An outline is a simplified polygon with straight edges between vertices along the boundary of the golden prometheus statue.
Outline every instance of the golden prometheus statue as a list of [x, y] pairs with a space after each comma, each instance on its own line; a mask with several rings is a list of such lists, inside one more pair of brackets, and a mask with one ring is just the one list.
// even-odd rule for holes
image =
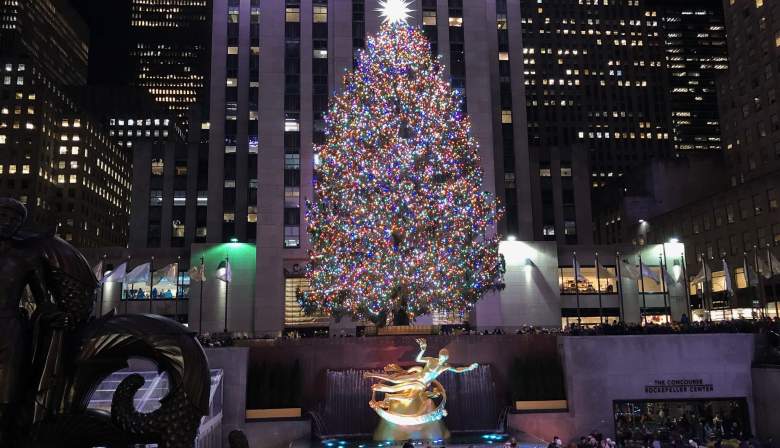
[[[449, 438], [449, 432], [442, 421], [447, 414], [445, 407], [447, 398], [445, 389], [437, 379], [442, 373], [449, 371], [460, 373], [475, 369], [479, 365], [475, 363], [467, 367], [453, 367], [448, 364], [449, 352], [445, 349], [441, 349], [437, 357], [423, 357], [428, 345], [425, 340], [421, 338], [416, 340], [421, 350], [414, 361], [424, 365], [403, 369], [396, 364], [390, 364], [383, 369], [383, 373], [366, 372], [364, 377], [377, 379], [381, 382], [372, 385], [372, 397], [369, 405], [382, 418], [374, 434], [374, 440], [444, 440]], [[385, 394], [381, 400], [377, 400], [377, 393]]]

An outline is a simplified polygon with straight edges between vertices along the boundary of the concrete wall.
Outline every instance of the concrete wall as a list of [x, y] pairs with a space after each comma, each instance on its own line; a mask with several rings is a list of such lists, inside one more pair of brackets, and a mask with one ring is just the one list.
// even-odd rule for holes
[[[595, 430], [614, 438], [613, 401], [621, 400], [697, 399], [706, 398], [746, 398], [754, 428], [756, 420], [753, 403], [754, 389], [751, 379], [751, 366], [754, 350], [754, 334], [704, 334], [696, 335], [609, 336], [591, 337], [560, 337], [569, 408], [567, 413], [545, 414], [518, 414], [510, 416], [510, 426], [546, 440], [558, 435], [568, 440]], [[706, 384], [713, 384], [712, 392], [647, 393], [644, 386], [653, 385], [656, 380], [677, 380], [682, 379], [701, 379]], [[780, 384], [780, 374], [771, 378], [775, 385]], [[769, 390], [762, 385], [761, 391]]]
[[780, 439], [780, 412], [778, 412], [778, 403], [780, 403], [780, 367], [759, 367], [752, 369], [755, 414], [754, 423], [757, 433], [764, 439], [771, 437], [776, 441]]
[[[239, 347], [219, 348], [205, 349], [210, 369], [223, 369], [223, 407], [222, 432], [223, 446], [228, 447], [227, 438], [230, 432], [235, 429], [245, 430], [246, 400], [248, 349]], [[249, 444], [254, 447], [261, 445]]]

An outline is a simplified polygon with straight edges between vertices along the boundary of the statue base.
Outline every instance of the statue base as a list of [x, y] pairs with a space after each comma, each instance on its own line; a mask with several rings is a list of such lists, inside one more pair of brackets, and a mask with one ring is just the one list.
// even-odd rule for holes
[[406, 426], [398, 425], [380, 418], [380, 422], [375, 431], [373, 437], [375, 441], [398, 441], [417, 440], [444, 441], [450, 439], [450, 433], [443, 421], [439, 420], [418, 425], [410, 425]]

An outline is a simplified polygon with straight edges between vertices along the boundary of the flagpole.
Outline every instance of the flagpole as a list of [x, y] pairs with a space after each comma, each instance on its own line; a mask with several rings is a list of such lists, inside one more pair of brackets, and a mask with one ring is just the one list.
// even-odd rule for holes
[[[668, 291], [665, 279], [665, 275], [666, 275], [664, 267], [665, 267], [664, 257], [659, 253], [659, 266], [661, 270], [661, 280], [662, 290], [664, 302], [664, 313], [665, 317], [668, 316], [668, 323], [672, 322], [671, 310], [671, 306], [666, 304], [671, 302], [671, 298]], [[665, 256], [665, 247], [663, 250]]]
[[647, 325], [646, 306], [646, 298], [644, 285], [643, 264], [641, 256], [641, 252], [638, 256], [639, 261], [640, 275], [640, 284], [642, 299], [642, 306], [641, 315], [643, 323]]
[[[228, 299], [229, 287], [230, 281], [225, 281], [226, 288], [225, 289], [225, 299], [224, 322], [224, 333], [228, 333]], [[226, 265], [226, 270], [229, 265], [229, 257], [227, 256], [225, 257]]]
[[175, 306], [175, 312], [174, 314], [176, 322], [179, 322], [179, 315], [178, 311], [179, 299], [179, 287], [180, 279], [179, 281], [180, 273], [180, 260], [181, 256], [177, 256], [176, 267], [176, 277], [175, 294], [174, 298]]
[[573, 261], [575, 288], [576, 301], [577, 311], [577, 320], [578, 326], [581, 325], [581, 313], [579, 291], [579, 280], [577, 264], [576, 251], [573, 251]]
[[103, 278], [103, 272], [105, 268], [105, 262], [108, 254], [104, 254], [102, 258], [103, 258], [101, 267], [100, 278], [100, 299], [98, 305], [98, 318], [102, 317], [103, 313], [104, 291], [104, 286], [105, 282]]
[[711, 314], [713, 305], [712, 294], [712, 272], [710, 268], [709, 278], [707, 272], [709, 265], [705, 254], [701, 252], [701, 259], [705, 275], [704, 288], [704, 299], [706, 310], [708, 316], [708, 320], [711, 320]]
[[597, 289], [599, 305], [599, 311], [600, 323], [603, 324], [603, 308], [601, 288], [600, 277], [600, 266], [598, 252], [595, 252], [595, 258], [597, 278]]
[[[132, 257], [128, 255], [125, 270], [125, 278], [123, 278], [123, 284], [122, 282], [123, 288], [122, 286], [123, 291], [122, 295], [124, 296], [124, 292], [126, 282], [125, 282], [127, 270], [127, 267], [129, 267], [129, 263]], [[128, 314], [128, 298], [124, 297], [124, 314]]]
[[[750, 277], [749, 267], [747, 259], [747, 251], [743, 251], [743, 267], [744, 275], [746, 283], [746, 288], [749, 290], [753, 285], [751, 284]], [[751, 313], [755, 315], [755, 307], [754, 305], [755, 301], [751, 297]]]
[[780, 314], [778, 311], [778, 301], [776, 289], [776, 285], [774, 279], [774, 269], [772, 260], [771, 247], [770, 243], [767, 243], [767, 254], [770, 272], [770, 276], [769, 280], [772, 284], [772, 294], [774, 302], [776, 314], [775, 317], [780, 319]]
[[768, 313], [768, 307], [766, 298], [766, 294], [764, 282], [763, 275], [760, 271], [761, 271], [758, 260], [758, 246], [754, 244], [754, 255], [753, 260], [756, 277], [758, 284], [758, 295], [759, 303], [761, 307], [761, 317], [764, 318]]
[[687, 315], [690, 324], [693, 322], [692, 310], [692, 306], [690, 298], [690, 280], [687, 274], [686, 259], [685, 260], [684, 248], [681, 257], [681, 261], [684, 279], [685, 279], [685, 292]]
[[203, 274], [205, 272], [204, 261], [204, 257], [201, 257], [200, 263], [201, 269], [198, 274], [199, 276], [200, 289], [199, 302], [199, 324], [198, 328], [199, 334], [203, 334], [202, 328], [203, 318], [203, 285], [205, 281]]
[[623, 296], [622, 277], [621, 260], [620, 255], [621, 257], [620, 251], [616, 251], [616, 264], [617, 284], [619, 303], [619, 317], [621, 322], [625, 321], [624, 320], [623, 305]]
[[154, 256], [151, 256], [150, 265], [150, 281], [149, 304], [149, 314], [153, 314], [153, 296], [152, 292], [154, 289]]

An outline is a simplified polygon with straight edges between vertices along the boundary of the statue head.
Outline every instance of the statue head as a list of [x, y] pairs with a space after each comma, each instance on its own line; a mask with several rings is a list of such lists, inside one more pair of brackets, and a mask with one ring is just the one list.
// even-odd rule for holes
[[443, 348], [439, 352], [439, 359], [440, 363], [446, 363], [449, 357], [449, 353], [448, 350]]
[[20, 202], [11, 198], [0, 198], [0, 239], [8, 239], [13, 237], [26, 220], [27, 216], [27, 208]]

